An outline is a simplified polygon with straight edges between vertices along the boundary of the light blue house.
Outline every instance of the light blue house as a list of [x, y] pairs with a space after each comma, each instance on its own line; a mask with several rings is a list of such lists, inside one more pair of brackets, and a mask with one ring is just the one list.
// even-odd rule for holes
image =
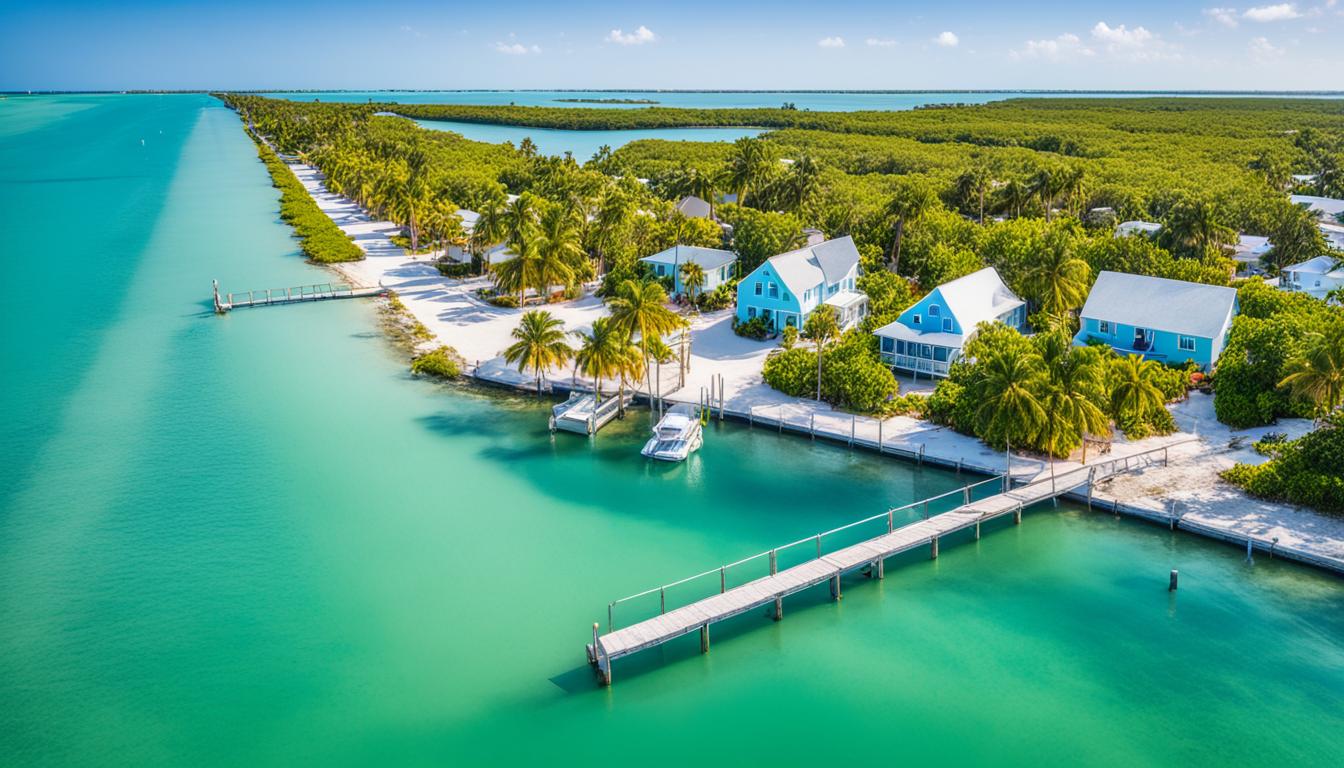
[[846, 236], [771, 257], [741, 280], [737, 292], [737, 321], [744, 323], [761, 316], [773, 332], [791, 326], [801, 329], [812, 312], [823, 303], [834, 307], [841, 330], [852, 327], [867, 314], [868, 298], [856, 288], [860, 255], [851, 237]]
[[1194, 360], [1205, 372], [1211, 369], [1224, 348], [1233, 318], [1238, 312], [1236, 289], [1140, 275], [1103, 271], [1099, 275], [1081, 312], [1081, 327], [1074, 340], [1074, 344], [1104, 343], [1122, 354], [1135, 354], [1164, 363], [1179, 364]]
[[656, 254], [639, 259], [649, 266], [657, 277], [672, 277], [674, 286], [673, 295], [679, 295], [685, 292], [682, 283], [681, 266], [688, 262], [699, 263], [705, 274], [705, 283], [699, 290], [703, 293], [710, 292], [733, 277], [737, 257], [733, 252], [719, 249], [682, 245], [674, 246]]
[[875, 331], [880, 340], [880, 356], [885, 363], [895, 369], [933, 376], [947, 377], [950, 364], [962, 355], [964, 345], [975, 337], [978, 325], [983, 322], [999, 322], [1022, 331], [1026, 324], [1026, 303], [1009, 289], [992, 267], [988, 267], [939, 286], [903, 312], [895, 321]]

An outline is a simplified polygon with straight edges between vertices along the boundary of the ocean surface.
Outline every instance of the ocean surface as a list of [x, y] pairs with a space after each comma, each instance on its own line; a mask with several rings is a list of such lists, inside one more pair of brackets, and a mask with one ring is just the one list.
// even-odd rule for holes
[[[12, 97], [0, 103], [0, 251], [9, 285], [0, 318], [0, 766], [694, 764], [789, 765], [884, 763], [1107, 766], [1337, 765], [1344, 722], [1344, 584], [1338, 578], [1259, 556], [1252, 566], [1237, 549], [1063, 504], [986, 528], [982, 541], [945, 542], [938, 561], [918, 552], [889, 565], [885, 582], [846, 579], [843, 601], [830, 602], [824, 586], [788, 600], [782, 623], [752, 613], [714, 629], [712, 653], [700, 656], [695, 636], [616, 664], [614, 688], [598, 688], [582, 651], [609, 601], [973, 479], [734, 424], [710, 429], [704, 449], [683, 465], [653, 465], [637, 455], [649, 417], [636, 411], [595, 440], [547, 433], [544, 401], [414, 380], [380, 331], [375, 306], [360, 300], [210, 314], [210, 279], [231, 290], [327, 280], [326, 272], [303, 263], [277, 213], [276, 193], [234, 115], [204, 95]], [[1169, 569], [1181, 569], [1180, 592], [1166, 592]]]
[[607, 99], [648, 100], [657, 102], [657, 106], [689, 108], [776, 108], [791, 102], [796, 108], [820, 111], [905, 110], [932, 104], [979, 104], [1014, 98], [1136, 98], [1179, 95], [1184, 97], [1273, 96], [1315, 98], [1344, 98], [1344, 92], [1317, 94], [1299, 92], [1267, 93], [1109, 92], [1003, 91], [918, 92], [808, 91], [515, 91], [466, 90], [462, 91], [365, 91], [275, 92], [266, 95], [285, 99], [354, 102], [543, 106], [587, 108], [645, 108], [650, 104], [612, 104], [567, 102], [562, 99], [597, 100]]

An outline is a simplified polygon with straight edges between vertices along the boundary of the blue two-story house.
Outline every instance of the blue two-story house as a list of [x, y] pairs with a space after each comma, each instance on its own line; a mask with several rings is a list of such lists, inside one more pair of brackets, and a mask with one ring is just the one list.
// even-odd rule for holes
[[1155, 277], [1104, 271], [1099, 275], [1080, 314], [1080, 329], [1074, 340], [1075, 345], [1104, 343], [1122, 354], [1135, 354], [1164, 363], [1179, 364], [1193, 361], [1206, 371], [1210, 371], [1223, 350], [1234, 316], [1239, 312], [1236, 289]]
[[1024, 330], [1026, 326], [1026, 303], [1009, 289], [991, 266], [939, 286], [903, 312], [897, 320], [873, 332], [880, 338], [880, 358], [893, 369], [942, 377], [948, 376], [949, 365], [962, 355], [965, 344], [974, 338], [981, 322], [1000, 322], [1015, 329]]
[[836, 310], [838, 322], [842, 330], [852, 327], [867, 314], [868, 298], [856, 288], [860, 256], [851, 237], [846, 236], [770, 257], [738, 283], [736, 319], [742, 324], [758, 317], [764, 318], [769, 328], [776, 332], [790, 326], [802, 329], [808, 316], [820, 305], [827, 304]]

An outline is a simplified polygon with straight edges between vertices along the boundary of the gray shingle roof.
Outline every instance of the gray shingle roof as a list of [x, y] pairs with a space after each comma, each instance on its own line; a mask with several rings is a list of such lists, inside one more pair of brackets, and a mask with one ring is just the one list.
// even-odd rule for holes
[[1217, 338], [1222, 334], [1233, 313], [1237, 294], [1235, 289], [1148, 276], [1102, 271], [1098, 277], [1080, 314], [1085, 317], [1151, 329], [1206, 338]]
[[770, 257], [768, 262], [791, 291], [798, 295], [820, 283], [832, 284], [842, 279], [859, 261], [859, 254], [851, 237], [847, 236]]

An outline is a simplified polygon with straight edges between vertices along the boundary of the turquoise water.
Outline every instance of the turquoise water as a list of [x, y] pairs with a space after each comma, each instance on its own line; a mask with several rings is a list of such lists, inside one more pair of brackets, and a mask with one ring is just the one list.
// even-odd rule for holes
[[[851, 578], [838, 604], [821, 589], [790, 599], [781, 624], [753, 614], [715, 628], [712, 653], [698, 655], [695, 637], [617, 664], [614, 688], [597, 688], [581, 651], [608, 600], [961, 483], [956, 476], [737, 425], [715, 428], [691, 463], [652, 465], [636, 455], [648, 417], [635, 414], [593, 443], [545, 432], [545, 403], [412, 380], [381, 335], [370, 303], [340, 302], [209, 315], [209, 279], [232, 289], [301, 283], [324, 274], [302, 263], [276, 212], [276, 195], [234, 117], [205, 96], [15, 98], [0, 103], [0, 211], [24, 226], [0, 228], [11, 291], [0, 305], [0, 403], [0, 765], [489, 765], [639, 762], [652, 765], [871, 762], [1111, 766], [1334, 765], [1344, 722], [1344, 587], [1336, 578], [1261, 557], [1250, 567], [1235, 549], [1065, 506], [1029, 511], [1021, 527], [997, 523], [980, 542], [947, 543], [936, 563], [914, 552], [880, 583]], [[1181, 591], [1166, 593], [1169, 568], [1182, 569]]]
[[1019, 97], [1062, 98], [1120, 98], [1177, 95], [1193, 97], [1218, 96], [1280, 96], [1320, 98], [1342, 98], [1344, 93], [1312, 94], [1300, 93], [1230, 93], [1200, 94], [1173, 92], [1147, 92], [1139, 93], [995, 91], [959, 92], [764, 91], [758, 92], [731, 91], [483, 91], [340, 91], [268, 94], [275, 97], [302, 100], [444, 104], [506, 105], [605, 108], [642, 108], [650, 105], [620, 105], [564, 102], [559, 99], [645, 99], [657, 101], [659, 106], [691, 108], [776, 108], [788, 102], [799, 108], [820, 111], [905, 110], [924, 105], [954, 103], [979, 104]]
[[760, 131], [740, 128], [694, 128], [607, 130], [567, 130], [429, 120], [414, 120], [418, 125], [430, 129], [456, 132], [471, 140], [494, 143], [511, 142], [518, 146], [524, 138], [530, 137], [541, 153], [547, 155], [563, 155], [568, 152], [581, 162], [588, 161], [604, 144], [614, 150], [632, 141], [643, 139], [658, 139], [674, 141], [731, 142], [741, 137], [759, 135]]

